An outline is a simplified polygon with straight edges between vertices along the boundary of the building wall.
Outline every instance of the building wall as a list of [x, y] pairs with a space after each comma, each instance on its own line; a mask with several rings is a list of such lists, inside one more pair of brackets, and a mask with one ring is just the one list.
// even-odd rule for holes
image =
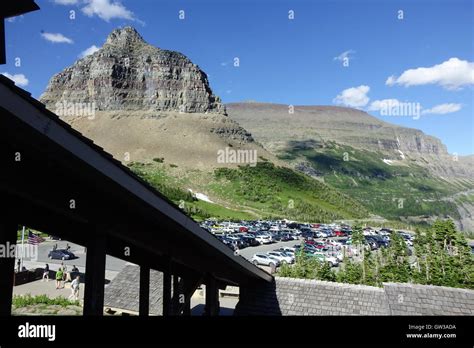
[[360, 285], [337, 283], [314, 280], [276, 277], [274, 283], [242, 288], [240, 292], [240, 300], [233, 315], [474, 315], [474, 291], [470, 290], [433, 286], [408, 284], [384, 283], [383, 288]]

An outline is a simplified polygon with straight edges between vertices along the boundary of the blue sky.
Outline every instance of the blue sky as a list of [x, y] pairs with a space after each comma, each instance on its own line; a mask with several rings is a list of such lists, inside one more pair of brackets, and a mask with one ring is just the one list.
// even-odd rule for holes
[[[6, 22], [7, 48], [7, 64], [0, 67], [0, 72], [11, 75], [36, 97], [40, 96], [52, 75], [73, 64], [82, 52], [94, 45], [100, 47], [113, 29], [127, 25], [133, 25], [151, 45], [182, 52], [207, 73], [214, 92], [226, 102], [252, 100], [297, 105], [339, 105], [357, 107], [389, 122], [422, 130], [441, 139], [451, 153], [474, 154], [473, 91], [474, 86], [473, 7], [471, 0], [350, 1], [254, 0], [165, 0], [36, 0], [41, 10]], [[398, 117], [393, 108], [404, 104], [421, 105], [420, 118], [410, 113]], [[238, 68], [233, 65], [235, 56], [240, 60]], [[16, 58], [21, 58], [21, 66], [15, 66]], [[75, 19], [70, 19], [70, 10], [75, 11]], [[294, 11], [294, 19], [289, 19], [289, 11]], [[178, 18], [182, 9], [186, 18]], [[392, 115], [385, 113], [388, 104]]]

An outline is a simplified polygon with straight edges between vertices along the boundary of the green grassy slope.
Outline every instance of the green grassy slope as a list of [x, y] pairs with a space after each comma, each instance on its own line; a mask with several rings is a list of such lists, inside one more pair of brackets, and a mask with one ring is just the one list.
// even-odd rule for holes
[[413, 164], [404, 166], [398, 165], [388, 165], [382, 161], [383, 154], [369, 151], [357, 150], [349, 146], [344, 146], [329, 142], [325, 147], [297, 148], [292, 148], [281, 154], [280, 158], [291, 161], [306, 161], [323, 177], [325, 182], [363, 203], [368, 210], [389, 219], [398, 219], [404, 216], [429, 216], [436, 215], [457, 218], [459, 214], [454, 203], [441, 199], [459, 191], [471, 188], [468, 183], [460, 183], [456, 185], [430, 175], [426, 169]]
[[[270, 218], [286, 218], [305, 221], [314, 221], [329, 222], [336, 219], [355, 219], [368, 217], [369, 213], [361, 204], [327, 185], [289, 168], [277, 167], [269, 162], [261, 162], [255, 166], [244, 166], [234, 169], [222, 168], [210, 173], [194, 171], [179, 175], [175, 175], [170, 167], [163, 163], [133, 163], [129, 165], [132, 170], [177, 204], [190, 215], [198, 220], [210, 217], [238, 220], [243, 219]], [[211, 197], [215, 203], [196, 200], [188, 190], [190, 187], [195, 192], [203, 192]]]

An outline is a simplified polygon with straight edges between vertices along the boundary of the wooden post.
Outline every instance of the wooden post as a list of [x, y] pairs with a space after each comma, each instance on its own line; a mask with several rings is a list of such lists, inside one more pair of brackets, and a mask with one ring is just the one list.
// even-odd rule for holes
[[103, 315], [104, 297], [104, 287], [106, 258], [106, 236], [104, 232], [94, 228], [95, 232], [88, 241], [86, 259], [85, 289], [84, 296], [84, 310], [83, 314], [89, 316], [99, 316]]
[[205, 315], [210, 316], [214, 316], [219, 315], [219, 292], [215, 278], [209, 275], [206, 282], [206, 294]]
[[162, 306], [163, 304], [162, 314], [163, 316], [167, 316], [171, 315], [171, 284], [172, 286], [171, 277], [171, 262], [169, 258], [168, 259], [163, 272], [163, 299]]
[[180, 315], [179, 305], [180, 293], [179, 277], [177, 275], [173, 275], [173, 284], [172, 289], [173, 287], [172, 307], [172, 315]]
[[139, 316], [149, 316], [149, 304], [150, 282], [150, 267], [142, 265], [140, 267], [140, 271], [139, 304]]
[[[14, 278], [15, 274], [14, 273], [15, 259], [14, 255], [1, 255], [0, 260], [0, 274], [2, 275], [0, 278], [0, 316], [7, 316], [11, 315], [12, 298], [13, 292]], [[16, 246], [18, 224], [15, 223], [13, 219], [4, 218], [0, 222], [0, 244], [6, 253], [10, 253], [12, 246]]]

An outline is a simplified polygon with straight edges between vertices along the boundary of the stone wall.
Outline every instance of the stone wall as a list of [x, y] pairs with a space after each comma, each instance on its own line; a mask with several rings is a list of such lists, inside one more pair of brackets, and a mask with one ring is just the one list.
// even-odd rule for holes
[[346, 284], [303, 279], [284, 278], [276, 277], [273, 284], [264, 284], [241, 290], [240, 300], [234, 313], [236, 315], [392, 315], [474, 315], [474, 291], [470, 290], [433, 286], [406, 284], [385, 283], [383, 288], [359, 285]]

